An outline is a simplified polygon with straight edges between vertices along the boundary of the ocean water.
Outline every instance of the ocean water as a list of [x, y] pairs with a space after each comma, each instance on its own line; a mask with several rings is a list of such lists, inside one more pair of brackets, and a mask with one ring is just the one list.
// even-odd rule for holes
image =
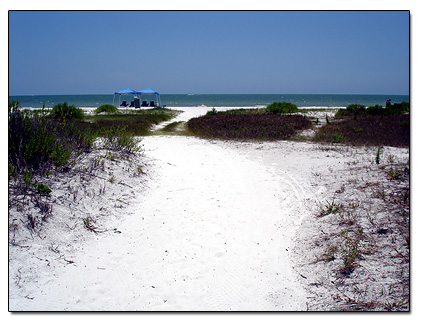
[[[265, 106], [277, 101], [281, 102], [285, 101], [295, 104], [299, 107], [345, 107], [351, 104], [361, 104], [366, 106], [379, 105], [384, 106], [387, 99], [391, 99], [392, 103], [409, 102], [409, 95], [356, 95], [302, 94], [160, 94], [161, 104], [170, 107], [191, 107], [204, 105], [210, 107], [248, 107]], [[66, 102], [70, 105], [74, 105], [78, 107], [97, 107], [103, 104], [113, 104], [118, 105], [120, 97], [112, 95], [100, 94], [98, 95], [38, 95], [16, 96], [9, 96], [9, 101], [14, 100], [19, 100], [21, 107], [43, 108], [44, 103], [46, 108], [52, 108], [55, 104]], [[140, 101], [156, 101], [154, 95], [150, 96], [141, 96]], [[132, 101], [134, 96], [121, 96], [120, 100]]]

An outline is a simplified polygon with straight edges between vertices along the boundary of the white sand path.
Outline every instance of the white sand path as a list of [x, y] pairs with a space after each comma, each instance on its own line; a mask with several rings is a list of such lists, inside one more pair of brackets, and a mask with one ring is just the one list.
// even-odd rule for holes
[[74, 259], [76, 264], [58, 268], [54, 277], [42, 277], [38, 283], [43, 287], [33, 292], [31, 300], [20, 300], [19, 307], [26, 310], [134, 310], [158, 311], [172, 310], [205, 311], [244, 310], [306, 310], [305, 293], [296, 280], [297, 273], [292, 270], [288, 256], [291, 239], [301, 219], [294, 210], [301, 208], [299, 187], [286, 178], [282, 178], [263, 165], [255, 162], [227, 146], [191, 137], [175, 137], [153, 136], [144, 138], [145, 153], [152, 163], [150, 186], [146, 194], [140, 194], [139, 199], [126, 209], [117, 227], [122, 233], [114, 235], [98, 235], [95, 240], [88, 241]]
[[[100, 234], [85, 242], [72, 258], [75, 264], [58, 267], [38, 278], [28, 298], [10, 298], [10, 310], [20, 310], [129, 311], [296, 311], [306, 310], [306, 293], [297, 278], [298, 273], [292, 269], [291, 252], [292, 240], [303, 218], [307, 215], [304, 203], [309, 190], [303, 189], [304, 182], [282, 170], [300, 167], [293, 158], [283, 168], [272, 167], [273, 160], [260, 161], [259, 144], [239, 147], [232, 143], [214, 142], [191, 137], [171, 136], [152, 136], [143, 138], [146, 159], [150, 165], [148, 172], [148, 187], [120, 213], [116, 227], [122, 234]], [[193, 117], [206, 113], [209, 108], [188, 109], [171, 121], [186, 121]]]

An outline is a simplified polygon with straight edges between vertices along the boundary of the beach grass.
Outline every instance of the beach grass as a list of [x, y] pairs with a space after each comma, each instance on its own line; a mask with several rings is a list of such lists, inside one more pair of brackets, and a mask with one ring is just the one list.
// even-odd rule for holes
[[165, 128], [160, 129], [160, 131], [165, 132], [175, 132], [178, 126], [179, 127], [183, 122], [181, 121], [177, 121], [175, 122], [169, 123], [169, 124], [164, 127]]
[[336, 143], [340, 143], [348, 145], [364, 146], [382, 146], [405, 147], [409, 147], [410, 141], [410, 118], [409, 114], [399, 114], [397, 115], [360, 115], [336, 117], [328, 123], [318, 129], [313, 139], [315, 142]]
[[127, 110], [119, 111], [115, 113], [101, 114], [86, 116], [84, 120], [89, 122], [89, 127], [96, 129], [98, 129], [100, 135], [104, 135], [104, 129], [124, 127], [126, 130], [136, 136], [143, 136], [148, 135], [151, 127], [152, 126], [171, 119], [178, 113], [173, 110], [158, 107], [157, 108], [138, 110]]
[[[336, 291], [332, 291], [336, 300], [332, 310], [341, 311], [365, 311], [369, 310], [400, 311], [408, 311], [409, 303], [409, 276], [410, 240], [409, 219], [410, 205], [409, 182], [409, 161], [397, 163], [390, 155], [388, 160], [362, 167], [353, 164], [350, 171], [357, 171], [358, 177], [365, 177], [363, 181], [350, 181], [334, 193], [335, 198], [341, 200], [341, 205], [337, 208], [332, 207], [335, 203], [328, 200], [320, 205], [321, 212], [315, 214], [317, 219], [314, 225], [320, 225], [323, 233], [323, 238], [318, 235], [314, 235], [314, 242], [323, 245], [324, 251], [318, 258], [321, 270], [337, 275], [335, 281], [329, 282]], [[375, 275], [368, 272], [367, 267], [374, 263], [378, 266], [390, 266], [390, 263], [397, 263], [396, 270], [389, 272], [389, 277], [393, 283], [377, 281], [373, 279], [371, 284], [367, 284], [367, 275]], [[391, 173], [398, 176], [390, 177]], [[318, 265], [313, 264], [309, 267]]]
[[[39, 209], [41, 216], [28, 215], [29, 228], [34, 229], [41, 224], [51, 213], [52, 205], [48, 198], [51, 192], [50, 183], [55, 175], [66, 173], [77, 168], [83, 159], [96, 149], [102, 149], [113, 152], [116, 158], [127, 158], [141, 150], [141, 139], [137, 136], [146, 132], [150, 129], [151, 125], [172, 118], [175, 113], [158, 108], [136, 114], [121, 113], [101, 115], [90, 117], [86, 116], [82, 110], [64, 103], [58, 104], [49, 112], [45, 110], [32, 111], [20, 109], [19, 102], [10, 102], [8, 117], [8, 161], [9, 201], [10, 205], [23, 205], [28, 200], [36, 201], [35, 208]], [[85, 168], [84, 172], [88, 177], [89, 169]]]

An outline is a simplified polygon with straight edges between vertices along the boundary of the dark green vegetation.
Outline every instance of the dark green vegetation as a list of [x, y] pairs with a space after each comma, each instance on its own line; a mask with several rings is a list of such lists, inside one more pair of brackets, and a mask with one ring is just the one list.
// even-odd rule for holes
[[62, 119], [76, 119], [81, 120], [84, 118], [84, 114], [82, 109], [77, 108], [73, 105], [69, 105], [65, 102], [63, 103], [55, 104], [50, 113], [51, 118]]
[[[249, 139], [272, 140], [297, 139], [296, 135], [298, 131], [311, 128], [313, 123], [307, 118], [301, 115], [310, 112], [322, 112], [327, 110], [309, 109], [299, 109], [294, 105], [284, 102], [276, 102], [263, 109], [238, 109], [223, 111], [212, 110], [202, 117], [191, 119], [188, 123], [189, 130], [195, 135], [206, 138], [233, 139], [245, 140]], [[326, 143], [338, 143], [353, 145], [409, 147], [410, 137], [410, 126], [409, 103], [403, 102], [393, 104], [386, 108], [379, 106], [367, 107], [357, 104], [350, 105], [345, 109], [339, 109], [333, 119], [325, 115], [325, 125], [321, 126], [318, 117], [313, 125], [317, 127], [314, 136], [308, 140]]]
[[103, 131], [105, 129], [125, 127], [126, 131], [136, 136], [142, 136], [147, 135], [152, 125], [172, 119], [177, 114], [173, 110], [157, 107], [157, 108], [138, 110], [130, 110], [104, 115], [85, 116], [85, 120], [90, 122], [88, 126], [92, 129], [98, 130], [100, 135], [106, 135]]
[[122, 113], [110, 115], [86, 117], [82, 110], [64, 103], [55, 105], [49, 113], [45, 110], [37, 111], [20, 110], [18, 102], [11, 102], [9, 106], [8, 125], [8, 136], [9, 178], [17, 174], [26, 174], [30, 177], [36, 174], [44, 174], [52, 169], [65, 169], [71, 166], [79, 155], [92, 149], [95, 139], [103, 136], [105, 149], [119, 150], [125, 153], [131, 153], [136, 151], [137, 141], [133, 136], [145, 134], [152, 124], [156, 124], [162, 121], [168, 120], [174, 116], [169, 110], [160, 108], [145, 110], [135, 113]]
[[194, 134], [206, 138], [233, 139], [246, 140], [250, 139], [259, 140], [279, 140], [289, 138], [293, 136], [300, 130], [311, 128], [311, 121], [303, 116], [286, 114], [296, 110], [297, 106], [284, 102], [276, 102], [263, 109], [238, 109], [223, 111], [217, 111], [214, 109], [210, 111], [204, 116], [198, 118], [194, 118], [188, 121], [188, 128]]
[[311, 127], [311, 121], [300, 115], [285, 115], [266, 113], [241, 114], [230, 113], [225, 114], [209, 115], [189, 120], [188, 125], [189, 129], [195, 134], [205, 138], [236, 139], [247, 140], [247, 139], [270, 140], [277, 140], [289, 138], [294, 135], [297, 131]]
[[95, 111], [95, 113], [100, 113], [104, 112], [109, 113], [114, 113], [118, 111], [117, 107], [116, 107], [113, 105], [107, 104], [106, 104], [99, 106]]
[[46, 172], [53, 168], [63, 168], [68, 167], [77, 156], [83, 152], [91, 150], [96, 134], [88, 128], [83, 129], [79, 127], [77, 122], [70, 119], [72, 115], [79, 120], [80, 114], [72, 108], [67, 109], [67, 105], [60, 105], [50, 113], [51, 117], [46, 116], [45, 110], [43, 113], [34, 113], [27, 111], [21, 111], [18, 107], [18, 103], [12, 102], [9, 106], [8, 137], [9, 177], [18, 174], [41, 174]]
[[321, 127], [316, 133], [314, 140], [320, 142], [340, 143], [353, 145], [382, 146], [408, 147], [410, 143], [410, 123], [409, 104], [404, 102], [392, 105], [387, 108], [383, 108], [379, 106], [370, 107], [366, 108], [358, 105], [352, 105], [347, 107], [347, 109], [340, 109], [336, 115], [334, 120]]
[[266, 111], [272, 113], [293, 113], [298, 112], [298, 108], [297, 105], [286, 102], [275, 102], [267, 106]]
[[176, 131], [176, 128], [182, 124], [184, 123], [181, 121], [177, 121], [179, 122], [173, 122], [167, 125], [163, 128], [160, 130], [163, 132], [172, 132]]
[[88, 153], [93, 147], [97, 134], [89, 128], [82, 128], [78, 126], [83, 115], [82, 111], [66, 104], [61, 104], [54, 107], [50, 113], [44, 110], [38, 111], [22, 111], [19, 107], [19, 102], [10, 102], [8, 116], [8, 168], [9, 190], [9, 208], [13, 206], [22, 211], [24, 206], [31, 204], [38, 210], [40, 217], [31, 213], [27, 214], [27, 227], [32, 230], [41, 224], [52, 213], [52, 204], [49, 198], [51, 191], [49, 182], [53, 174], [67, 172], [76, 165], [79, 157], [84, 153]]
[[368, 107], [358, 104], [353, 104], [349, 105], [346, 109], [339, 109], [337, 113], [336, 112], [336, 117], [346, 116], [367, 115], [394, 115], [408, 113], [410, 112], [410, 107], [408, 102], [403, 102], [401, 103], [395, 103], [385, 108], [381, 106], [377, 105]]
[[9, 190], [9, 206], [15, 206], [19, 208], [29, 203], [33, 203], [42, 216], [28, 215], [28, 228], [33, 229], [37, 226], [51, 214], [52, 206], [49, 196], [52, 191], [49, 184], [56, 175], [69, 172], [83, 172], [85, 177], [93, 176], [86, 167], [76, 167], [94, 150], [103, 149], [110, 153], [116, 158], [128, 158], [141, 149], [139, 144], [141, 140], [137, 135], [145, 134], [152, 125], [172, 118], [175, 112], [160, 108], [156, 108], [133, 113], [120, 113], [89, 117], [84, 115], [82, 110], [64, 103], [55, 105], [50, 111], [45, 109], [33, 111], [20, 109], [19, 102], [12, 101], [9, 105], [8, 120], [8, 168]]

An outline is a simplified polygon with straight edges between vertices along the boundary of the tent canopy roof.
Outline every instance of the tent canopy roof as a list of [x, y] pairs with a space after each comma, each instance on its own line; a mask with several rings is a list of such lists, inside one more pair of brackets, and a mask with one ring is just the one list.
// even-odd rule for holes
[[122, 95], [127, 94], [137, 94], [137, 92], [129, 88], [125, 88], [125, 89], [115, 92], [114, 94], [118, 94]]
[[139, 95], [146, 94], [154, 94], [159, 95], [159, 93], [149, 88], [146, 88], [137, 92], [135, 93], [137, 94], [141, 94]]

